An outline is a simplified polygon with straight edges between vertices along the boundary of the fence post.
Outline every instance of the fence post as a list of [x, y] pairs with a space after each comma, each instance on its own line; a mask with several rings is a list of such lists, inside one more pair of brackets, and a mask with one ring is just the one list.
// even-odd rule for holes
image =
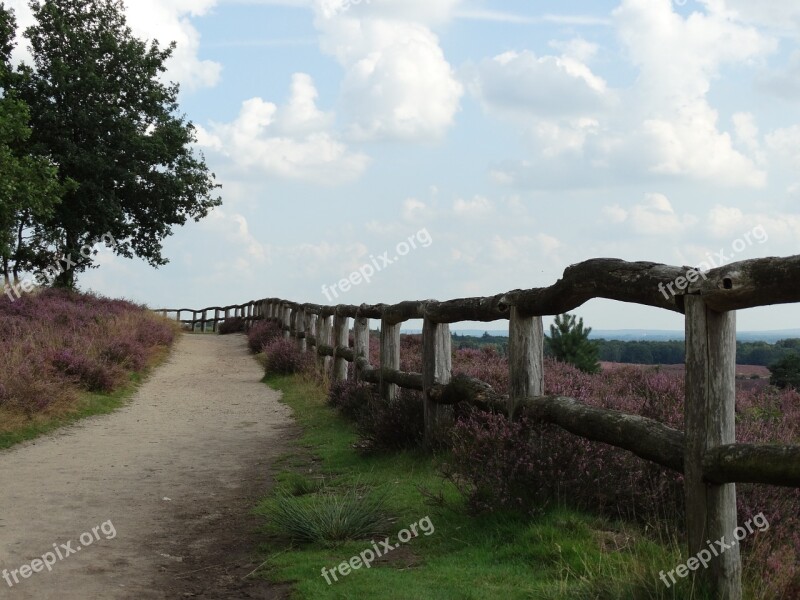
[[317, 337], [317, 322], [318, 316], [310, 311], [306, 313], [306, 349], [308, 350], [312, 345], [311, 340], [314, 340], [314, 347], [315, 349], [319, 346], [319, 341]]
[[340, 347], [349, 347], [349, 318], [341, 315], [337, 312], [334, 317], [333, 331], [334, 361], [332, 381], [343, 381], [347, 380], [348, 363], [346, 359], [338, 355], [337, 349]]
[[359, 365], [358, 360], [362, 358], [369, 360], [370, 333], [369, 328], [369, 318], [365, 317], [357, 316], [354, 322], [354, 360], [356, 379], [360, 379], [361, 374], [363, 369]]
[[288, 305], [284, 304], [282, 306], [282, 319], [283, 335], [284, 339], [289, 339], [291, 335], [291, 309]]
[[320, 315], [317, 321], [318, 360], [318, 366], [324, 378], [329, 373], [330, 369], [331, 358], [325, 355], [319, 354], [319, 348], [322, 346], [333, 346], [332, 335], [332, 325], [330, 316], [324, 316]]
[[307, 330], [305, 309], [301, 307], [297, 309], [295, 317], [295, 334], [297, 337], [297, 346], [300, 351], [304, 353], [307, 351], [306, 332]]
[[[400, 334], [401, 324], [388, 324], [383, 317], [381, 321], [380, 342], [380, 366], [381, 370], [400, 370]], [[388, 401], [392, 401], [396, 399], [398, 392], [398, 385], [385, 382], [381, 378], [382, 386], [381, 393], [383, 398]]]
[[736, 491], [735, 484], [714, 485], [704, 482], [702, 474], [702, 459], [707, 451], [720, 445], [735, 443], [735, 384], [736, 328], [735, 312], [719, 313], [707, 308], [701, 296], [685, 294], [686, 324], [685, 460], [685, 482], [688, 546], [688, 556], [692, 557], [724, 536], [730, 548], [711, 559], [709, 568], [698, 570], [697, 579], [707, 583], [714, 598], [722, 600], [742, 600], [741, 578], [742, 572], [739, 544], [731, 544], [737, 524]]
[[434, 322], [426, 317], [423, 322], [423, 345], [422, 368], [424, 408], [425, 441], [428, 446], [436, 441], [435, 437], [443, 424], [449, 418], [452, 413], [451, 407], [435, 404], [428, 399], [428, 392], [436, 383], [443, 384], [449, 383], [451, 379], [452, 362], [450, 329], [448, 324]]
[[537, 316], [521, 316], [517, 308], [512, 306], [510, 314], [509, 329], [509, 350], [510, 392], [509, 415], [513, 415], [522, 400], [529, 397], [541, 396], [544, 392], [543, 371], [543, 347], [544, 339], [542, 318]]

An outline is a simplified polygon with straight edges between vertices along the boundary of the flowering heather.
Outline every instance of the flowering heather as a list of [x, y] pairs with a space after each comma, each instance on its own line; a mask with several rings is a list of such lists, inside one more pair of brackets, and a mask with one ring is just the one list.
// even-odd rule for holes
[[248, 340], [248, 346], [251, 352], [257, 354], [263, 352], [265, 347], [275, 340], [283, 339], [283, 332], [276, 322], [262, 320], [255, 323], [250, 329], [247, 334]]
[[311, 365], [311, 353], [304, 353], [300, 351], [295, 340], [291, 339], [276, 338], [264, 346], [263, 349], [266, 355], [266, 373], [276, 375], [288, 375], [302, 372], [308, 370]]
[[57, 403], [63, 403], [75, 399], [81, 390], [110, 392], [125, 383], [130, 372], [142, 370], [159, 349], [172, 343], [175, 332], [173, 325], [142, 307], [128, 302], [61, 290], [48, 290], [41, 293], [26, 295], [14, 302], [0, 297], [0, 355], [4, 364], [0, 374], [0, 407], [21, 411], [31, 416]]

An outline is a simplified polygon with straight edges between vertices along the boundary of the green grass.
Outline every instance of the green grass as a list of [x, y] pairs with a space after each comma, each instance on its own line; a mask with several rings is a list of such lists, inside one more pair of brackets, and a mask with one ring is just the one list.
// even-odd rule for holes
[[356, 438], [353, 426], [324, 405], [324, 395], [319, 386], [300, 377], [268, 377], [266, 383], [282, 392], [303, 431], [292, 452], [282, 458], [275, 492], [256, 509], [267, 520], [278, 499], [294, 493], [303, 503], [315, 502], [317, 496], [339, 490], [342, 494], [356, 486], [388, 490], [385, 506], [393, 521], [386, 533], [395, 544], [397, 532], [428, 516], [436, 530], [430, 535], [420, 535], [373, 564], [369, 570], [362, 568], [329, 585], [321, 575], [322, 567], [331, 568], [372, 547], [373, 537], [338, 544], [298, 543], [280, 533], [279, 527], [264, 525], [268, 540], [261, 549], [265, 563], [257, 575], [278, 583], [292, 582], [294, 599], [346, 599], [375, 598], [420, 600], [513, 599], [685, 599], [694, 597], [685, 580], [679, 590], [666, 588], [658, 579], [658, 571], [671, 569], [683, 561], [676, 547], [668, 549], [649, 540], [633, 526], [584, 515], [565, 508], [551, 509], [533, 519], [505, 513], [473, 517], [466, 515], [462, 497], [438, 476], [437, 466], [442, 459], [415, 451], [363, 458], [351, 448]]
[[130, 399], [149, 373], [166, 359], [169, 354], [169, 350], [163, 350], [142, 373], [131, 373], [129, 380], [125, 386], [111, 393], [82, 393], [75, 403], [67, 407], [62, 407], [57, 414], [46, 413], [34, 415], [27, 419], [20, 419], [19, 415], [14, 415], [14, 423], [12, 427], [0, 432], [0, 450], [9, 448], [19, 443], [31, 440], [60, 428], [89, 417], [111, 413], [121, 407]]

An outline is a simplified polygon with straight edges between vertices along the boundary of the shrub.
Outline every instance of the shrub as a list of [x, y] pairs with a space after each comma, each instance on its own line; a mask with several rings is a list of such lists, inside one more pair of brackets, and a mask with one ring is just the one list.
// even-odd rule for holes
[[140, 344], [131, 340], [125, 339], [110, 339], [100, 351], [101, 357], [110, 362], [134, 371], [138, 371], [144, 368], [147, 362], [147, 350]]
[[176, 330], [174, 324], [136, 304], [53, 288], [36, 294], [26, 294], [12, 303], [6, 296], [0, 296], [0, 354], [3, 364], [0, 374], [0, 404], [4, 408], [20, 411], [29, 415], [45, 410], [55, 404], [68, 404], [74, 402], [80, 390], [111, 391], [124, 382], [126, 370], [141, 370], [159, 349], [173, 341]]
[[112, 392], [119, 383], [122, 374], [120, 369], [108, 363], [103, 363], [69, 349], [65, 349], [56, 352], [52, 360], [54, 367], [68, 377], [73, 379], [88, 391], [101, 392]]
[[263, 348], [266, 355], [266, 370], [267, 374], [276, 375], [289, 375], [299, 373], [308, 369], [311, 363], [310, 354], [301, 352], [294, 340], [286, 339], [276, 339]]
[[331, 384], [327, 399], [328, 405], [336, 409], [343, 415], [352, 420], [357, 421], [370, 402], [373, 396], [373, 386], [351, 379], [343, 381], [338, 381]]
[[396, 399], [392, 401], [388, 401], [375, 392], [371, 394], [365, 407], [360, 413], [357, 426], [360, 436], [359, 447], [363, 452], [393, 451], [417, 447], [424, 439], [424, 407], [421, 393], [413, 390], [401, 389]]
[[218, 332], [220, 335], [224, 335], [243, 332], [245, 329], [245, 320], [239, 317], [227, 318], [219, 325]]
[[768, 367], [771, 373], [770, 384], [782, 388], [792, 387], [796, 389], [800, 390], [800, 353], [792, 352]]
[[278, 325], [271, 321], [258, 321], [248, 332], [248, 346], [251, 352], [255, 354], [263, 352], [266, 346], [275, 341], [283, 338], [283, 333]]
[[451, 432], [452, 461], [445, 466], [445, 474], [466, 496], [470, 508], [477, 513], [505, 509], [529, 511], [537, 499], [542, 478], [534, 459], [536, 450], [530, 426], [524, 419], [513, 422], [503, 415], [473, 411], [469, 416], [458, 420]]
[[370, 493], [355, 486], [341, 494], [325, 492], [301, 497], [296, 497], [286, 492], [278, 492], [274, 503], [267, 512], [273, 527], [295, 540], [318, 543], [332, 543], [367, 538], [383, 533], [388, 524], [385, 512], [386, 493]]

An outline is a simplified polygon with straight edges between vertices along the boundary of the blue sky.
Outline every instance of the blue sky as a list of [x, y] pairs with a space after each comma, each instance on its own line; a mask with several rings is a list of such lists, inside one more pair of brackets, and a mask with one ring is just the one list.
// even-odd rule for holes
[[[727, 261], [796, 254], [800, 229], [800, 6], [792, 0], [624, 0], [620, 2], [433, 0], [129, 0], [129, 22], [139, 36], [179, 43], [167, 76], [181, 83], [181, 108], [198, 128], [198, 148], [219, 178], [224, 205], [203, 222], [180, 229], [164, 244], [171, 264], [156, 271], [139, 262], [103, 255], [101, 268], [80, 277], [82, 287], [158, 306], [202, 308], [269, 296], [324, 303], [323, 285], [332, 286], [387, 252], [392, 262], [338, 296], [343, 303], [386, 302], [422, 298], [448, 299], [553, 284], [568, 265], [597, 256], [695, 266], [724, 248]], [[682, 318], [665, 311], [595, 300], [577, 311], [593, 327], [682, 329]], [[793, 306], [741, 311], [739, 329], [775, 329], [800, 326]], [[398, 257], [397, 244], [424, 231], [432, 241]], [[21, 21], [25, 25], [25, 6], [15, 0]]]

